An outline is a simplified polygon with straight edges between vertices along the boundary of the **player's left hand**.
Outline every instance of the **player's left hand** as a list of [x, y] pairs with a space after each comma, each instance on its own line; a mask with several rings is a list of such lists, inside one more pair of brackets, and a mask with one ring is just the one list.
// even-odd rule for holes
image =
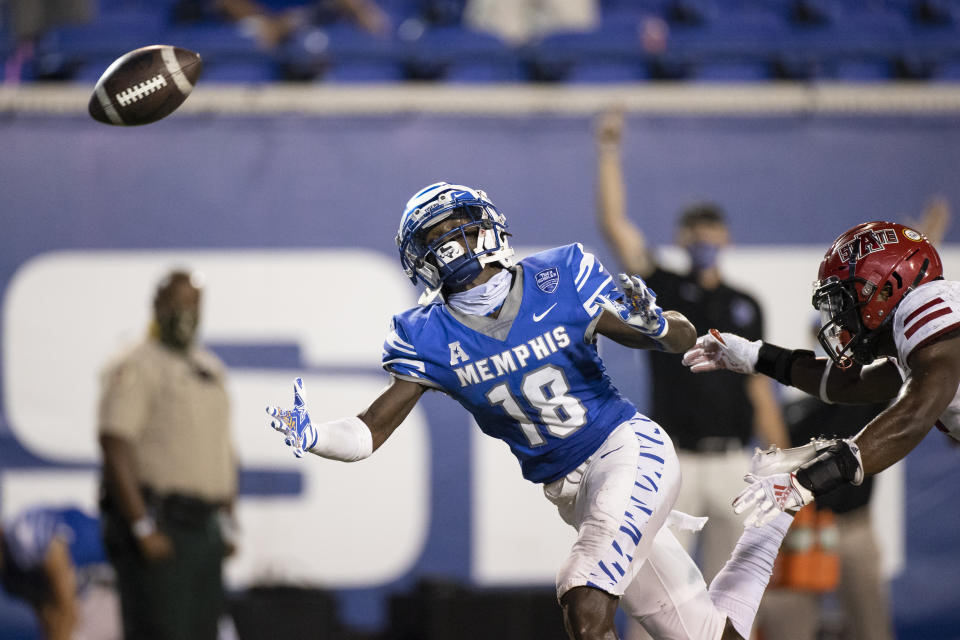
[[292, 410], [287, 410], [274, 406], [265, 407], [267, 414], [274, 418], [270, 422], [271, 427], [285, 436], [285, 444], [293, 448], [294, 455], [299, 458], [318, 443], [318, 432], [311, 422], [303, 390], [302, 378], [296, 378], [294, 382], [294, 406]]
[[740, 336], [730, 333], [723, 333], [711, 328], [709, 332], [698, 338], [694, 346], [683, 355], [682, 364], [689, 367], [693, 373], [698, 373], [726, 369], [740, 373], [749, 374], [755, 373], [755, 367], [762, 341], [750, 341]]
[[767, 476], [747, 474], [744, 479], [750, 484], [733, 501], [734, 512], [740, 514], [751, 508], [752, 512], [745, 519], [744, 525], [760, 527], [774, 519], [780, 512], [797, 510], [813, 500], [813, 494], [800, 484], [793, 473], [783, 473]]
[[629, 276], [622, 272], [619, 276], [620, 284], [624, 292], [624, 304], [618, 309], [614, 310], [624, 321], [652, 338], [662, 338], [667, 332], [667, 325], [662, 308], [656, 304], [656, 295], [639, 276]]
[[801, 446], [784, 449], [774, 446], [764, 450], [755, 447], [750, 466], [750, 473], [759, 476], [764, 476], [782, 473], [794, 472], [802, 465], [812, 460], [832, 445], [835, 441], [817, 437], [812, 439], [809, 443]]

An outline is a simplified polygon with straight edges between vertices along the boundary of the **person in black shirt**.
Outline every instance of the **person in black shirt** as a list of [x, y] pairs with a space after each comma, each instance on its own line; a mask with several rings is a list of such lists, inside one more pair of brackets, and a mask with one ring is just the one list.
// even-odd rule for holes
[[[756, 436], [763, 443], [782, 446], [788, 442], [785, 426], [769, 380], [759, 376], [744, 377], [724, 371], [716, 375], [692, 374], [681, 363], [651, 351], [651, 417], [671, 431], [680, 457], [683, 481], [676, 509], [711, 518], [700, 537], [700, 566], [708, 582], [721, 569], [742, 530], [741, 520], [730, 509], [730, 501], [743, 487], [742, 479], [750, 464], [746, 444]], [[688, 252], [692, 266], [688, 273], [674, 273], [659, 266], [638, 226], [627, 218], [625, 190], [621, 162], [622, 113], [613, 110], [602, 115], [597, 126], [598, 160], [598, 223], [623, 269], [644, 279], [664, 304], [683, 313], [701, 332], [711, 327], [735, 327], [737, 333], [759, 339], [763, 332], [763, 318], [760, 306], [751, 296], [724, 283], [717, 265], [718, 253], [730, 240], [722, 209], [712, 203], [697, 204], [682, 212], [678, 222], [677, 243]], [[681, 534], [679, 538], [690, 551], [696, 541], [691, 533]]]

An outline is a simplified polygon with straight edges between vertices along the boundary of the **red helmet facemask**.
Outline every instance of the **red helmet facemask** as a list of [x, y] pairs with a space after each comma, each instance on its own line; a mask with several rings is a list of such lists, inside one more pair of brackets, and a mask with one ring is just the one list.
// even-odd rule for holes
[[879, 221], [860, 224], [841, 235], [826, 253], [820, 266], [818, 280], [814, 285], [813, 306], [821, 312], [823, 324], [817, 338], [829, 356], [843, 369], [854, 363], [868, 364], [875, 359], [877, 338], [890, 321], [898, 304], [911, 291], [920, 285], [942, 277], [942, 263], [935, 249], [920, 232], [896, 223]]

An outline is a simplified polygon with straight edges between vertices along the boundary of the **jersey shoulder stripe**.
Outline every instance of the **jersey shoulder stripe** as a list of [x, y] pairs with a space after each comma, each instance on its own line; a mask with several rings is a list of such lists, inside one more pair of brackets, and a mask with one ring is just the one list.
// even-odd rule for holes
[[904, 364], [915, 349], [934, 340], [944, 334], [960, 328], [960, 282], [946, 281], [941, 280], [922, 285], [906, 296], [895, 311], [894, 322], [894, 334], [899, 360]]
[[[924, 315], [917, 317], [915, 321], [906, 325], [904, 333], [906, 338], [909, 338], [919, 330], [935, 319], [953, 312], [952, 308], [944, 304], [942, 299], [938, 298], [926, 305], [926, 308], [921, 310], [926, 312]], [[936, 308], [930, 309], [935, 305], [943, 305]]]
[[437, 304], [432, 304], [425, 307], [414, 307], [394, 316], [384, 341], [380, 365], [387, 371], [401, 378], [436, 386], [434, 382], [427, 379], [426, 365], [416, 349], [415, 344], [418, 334], [427, 323], [431, 314], [437, 312], [439, 308]]

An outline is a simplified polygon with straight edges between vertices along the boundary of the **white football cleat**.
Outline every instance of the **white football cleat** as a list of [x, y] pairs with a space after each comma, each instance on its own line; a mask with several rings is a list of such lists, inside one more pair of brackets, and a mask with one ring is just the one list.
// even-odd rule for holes
[[791, 473], [807, 462], [813, 459], [836, 441], [832, 439], [814, 438], [809, 443], [798, 447], [783, 449], [773, 446], [766, 450], [756, 448], [751, 459], [750, 472], [758, 476], [766, 476], [783, 473]]

